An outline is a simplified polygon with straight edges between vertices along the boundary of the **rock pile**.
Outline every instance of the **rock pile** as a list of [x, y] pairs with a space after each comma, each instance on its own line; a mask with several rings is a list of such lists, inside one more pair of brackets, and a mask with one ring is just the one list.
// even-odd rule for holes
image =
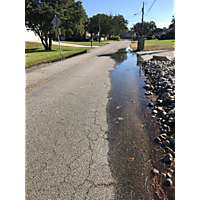
[[175, 172], [175, 58], [167, 61], [153, 60], [145, 61], [142, 67], [145, 74], [148, 78], [148, 80], [145, 80], [146, 85], [143, 87], [147, 90], [146, 95], [151, 96], [154, 92], [154, 94], [159, 95], [155, 103], [150, 102], [148, 106], [152, 108], [153, 117], [158, 114], [158, 123], [160, 123], [160, 135], [154, 140], [160, 143], [164, 148], [166, 153], [163, 158], [163, 162], [170, 165], [165, 174], [163, 175], [166, 177], [165, 184], [171, 186], [172, 184], [172, 176]]

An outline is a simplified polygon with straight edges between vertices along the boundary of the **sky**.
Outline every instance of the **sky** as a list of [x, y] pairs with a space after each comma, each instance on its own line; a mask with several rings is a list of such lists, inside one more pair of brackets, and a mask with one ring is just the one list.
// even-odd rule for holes
[[[90, 17], [99, 13], [102, 14], [110, 14], [115, 15], [119, 14], [123, 15], [125, 19], [129, 21], [128, 27], [132, 27], [132, 25], [142, 21], [142, 10], [143, 2], [145, 3], [144, 10], [144, 21], [148, 22], [153, 20], [156, 24], [158, 28], [168, 27], [171, 23], [172, 17], [175, 13], [174, 8], [174, 0], [120, 0], [99, 0], [101, 1], [95, 0], [80, 0], [89, 18]], [[136, 14], [138, 15], [133, 15]]]

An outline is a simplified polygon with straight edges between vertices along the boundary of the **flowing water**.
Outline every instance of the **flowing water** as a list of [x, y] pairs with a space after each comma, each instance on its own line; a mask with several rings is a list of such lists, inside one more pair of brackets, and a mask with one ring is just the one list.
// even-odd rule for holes
[[110, 169], [111, 167], [112, 175], [116, 181], [116, 190], [115, 199], [129, 199], [127, 200], [135, 199], [154, 200], [159, 198], [154, 194], [154, 190], [152, 184], [152, 176], [151, 171], [154, 167], [162, 171], [163, 167], [163, 163], [160, 161], [162, 156], [155, 151], [154, 148], [159, 146], [154, 141], [155, 137], [159, 135], [159, 126], [156, 122], [156, 118], [151, 118], [152, 114], [152, 109], [148, 107], [150, 100], [145, 95], [146, 90], [143, 88], [146, 78], [143, 73], [141, 65], [138, 61], [137, 55], [129, 48], [119, 50], [117, 53], [110, 55], [116, 62], [115, 69], [110, 71], [110, 73], [112, 84], [111, 90], [109, 94], [109, 101], [107, 107], [107, 119], [109, 127], [107, 133], [109, 144], [109, 150], [108, 154]]

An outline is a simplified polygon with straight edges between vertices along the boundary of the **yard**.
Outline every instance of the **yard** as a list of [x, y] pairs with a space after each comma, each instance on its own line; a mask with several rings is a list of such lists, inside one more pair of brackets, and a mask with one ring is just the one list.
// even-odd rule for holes
[[41, 43], [27, 42], [25, 42], [25, 68], [35, 65], [57, 60], [58, 59], [68, 57], [74, 54], [78, 53], [83, 52], [86, 50], [93, 49], [90, 47], [77, 47], [61, 46], [61, 55], [60, 53], [59, 46], [57, 45], [52, 45], [52, 50], [50, 51], [46, 51]]
[[[175, 39], [171, 39], [173, 40], [145, 40], [145, 42], [144, 49], [155, 50], [160, 50], [171, 49], [175, 49]], [[135, 41], [132, 41], [131, 44], [131, 48], [135, 50], [137, 49], [137, 43], [139, 42]]]

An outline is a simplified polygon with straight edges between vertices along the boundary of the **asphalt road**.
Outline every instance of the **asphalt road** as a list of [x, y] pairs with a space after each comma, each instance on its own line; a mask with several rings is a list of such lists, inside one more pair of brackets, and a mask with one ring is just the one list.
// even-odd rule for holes
[[76, 199], [107, 200], [114, 199], [116, 181], [111, 175], [110, 167], [108, 164], [108, 156], [107, 154], [109, 150], [106, 132], [108, 128], [106, 112], [106, 107], [108, 100], [108, 93], [111, 87], [111, 81], [109, 71], [115, 66], [115, 61], [108, 57], [98, 57], [98, 55], [116, 52], [118, 49], [130, 46], [130, 41], [115, 42], [92, 50], [87, 53], [61, 61], [32, 67], [26, 70], [26, 175], [26, 199], [35, 199], [39, 200], [50, 199], [60, 199], [67, 200]]

